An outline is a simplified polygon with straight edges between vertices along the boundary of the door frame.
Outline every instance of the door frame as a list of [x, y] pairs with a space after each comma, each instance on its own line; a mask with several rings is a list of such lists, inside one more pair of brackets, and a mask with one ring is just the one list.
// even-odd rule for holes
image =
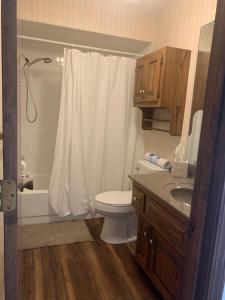
[[[194, 189], [192, 210], [190, 220], [190, 232], [185, 271], [185, 276], [182, 299], [215, 300], [221, 300], [224, 282], [225, 266], [225, 145], [225, 31], [225, 0], [218, 0], [213, 42], [206, 93], [206, 98], [199, 149], [196, 177]], [[17, 79], [17, 58], [16, 51], [17, 47], [16, 12], [16, 0], [2, 0], [2, 33], [3, 109], [4, 153], [4, 179], [17, 180]], [[6, 299], [17, 299], [17, 264], [16, 223], [17, 212], [5, 213], [5, 235], [7, 239], [5, 246], [5, 279]]]
[[225, 264], [225, 0], [218, 0], [217, 7], [212, 47], [206, 91], [205, 102], [201, 133], [193, 197], [188, 241], [187, 258], [185, 263], [184, 278], [184, 285], [182, 291], [182, 300], [188, 300], [192, 299], [203, 300], [221, 300], [224, 286]]
[[[2, 41], [2, 94], [3, 116], [3, 131], [4, 135], [3, 140], [3, 180], [11, 180], [17, 182], [17, 0], [1, 0], [1, 19]], [[11, 212], [4, 212], [4, 265], [5, 293], [5, 299], [8, 300], [8, 299], [12, 300], [17, 299], [17, 242], [16, 238], [17, 234], [17, 210], [15, 209]]]

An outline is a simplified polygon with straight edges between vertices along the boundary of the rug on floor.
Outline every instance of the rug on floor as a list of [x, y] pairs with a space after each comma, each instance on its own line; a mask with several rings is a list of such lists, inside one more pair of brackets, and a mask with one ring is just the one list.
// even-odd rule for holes
[[28, 249], [59, 245], [70, 244], [79, 242], [94, 241], [87, 227], [84, 220], [79, 220], [77, 221], [70, 221], [53, 223], [41, 224], [23, 225], [19, 226], [19, 241], [18, 243], [19, 249]]

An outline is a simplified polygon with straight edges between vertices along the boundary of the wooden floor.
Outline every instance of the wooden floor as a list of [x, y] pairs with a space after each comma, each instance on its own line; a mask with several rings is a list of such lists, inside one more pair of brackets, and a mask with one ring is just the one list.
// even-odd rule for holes
[[68, 245], [48, 247], [22, 251], [23, 262], [22, 273], [23, 288], [22, 289], [22, 300], [62, 300], [66, 299], [71, 300], [107, 300], [116, 299], [120, 300], [124, 299], [128, 300], [137, 299], [151, 300], [160, 299], [156, 292], [143, 272], [136, 263], [130, 245], [109, 245], [104, 243], [99, 240], [99, 234], [102, 223], [101, 219], [95, 219], [86, 221], [89, 229], [94, 239], [94, 242], [86, 242]]

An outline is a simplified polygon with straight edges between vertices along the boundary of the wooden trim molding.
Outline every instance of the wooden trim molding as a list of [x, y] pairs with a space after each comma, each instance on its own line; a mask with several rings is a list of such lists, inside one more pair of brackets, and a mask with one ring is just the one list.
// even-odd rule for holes
[[[3, 116], [3, 130], [4, 134], [3, 147], [3, 178], [9, 180], [17, 181], [17, 15], [16, 11], [17, 5], [17, 0], [1, 0], [1, 7], [2, 8], [1, 15], [2, 45], [2, 82]], [[6, 237], [4, 241], [4, 256], [5, 270], [4, 274], [5, 278], [5, 298], [12, 300], [17, 299], [17, 243], [16, 239], [17, 233], [17, 211], [15, 210], [4, 214], [4, 236]]]
[[187, 257], [185, 269], [185, 284], [183, 288], [182, 299], [187, 300], [193, 299], [202, 300], [221, 300], [224, 282], [225, 258], [225, 33], [225, 0], [218, 0], [211, 56], [210, 60], [203, 119], [198, 158], [191, 216], [190, 221], [190, 228], [189, 245], [187, 251]]

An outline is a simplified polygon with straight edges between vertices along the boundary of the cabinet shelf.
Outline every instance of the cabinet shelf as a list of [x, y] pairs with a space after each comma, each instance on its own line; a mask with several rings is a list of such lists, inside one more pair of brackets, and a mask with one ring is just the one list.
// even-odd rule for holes
[[151, 130], [156, 130], [157, 131], [169, 133], [171, 131], [164, 129], [156, 128], [152, 127]]
[[170, 123], [170, 120], [156, 119], [151, 119], [145, 118], [142, 120], [146, 121], [157, 122], [161, 122]]
[[153, 127], [153, 122], [161, 122], [165, 124], [170, 124], [170, 120], [155, 118], [153, 117], [154, 111], [154, 110], [155, 109], [146, 107], [144, 108], [139, 108], [141, 109], [143, 114], [142, 123], [142, 129], [147, 130], [156, 130], [162, 132], [170, 133], [170, 128], [167, 129], [163, 128], [158, 128], [154, 126]]

